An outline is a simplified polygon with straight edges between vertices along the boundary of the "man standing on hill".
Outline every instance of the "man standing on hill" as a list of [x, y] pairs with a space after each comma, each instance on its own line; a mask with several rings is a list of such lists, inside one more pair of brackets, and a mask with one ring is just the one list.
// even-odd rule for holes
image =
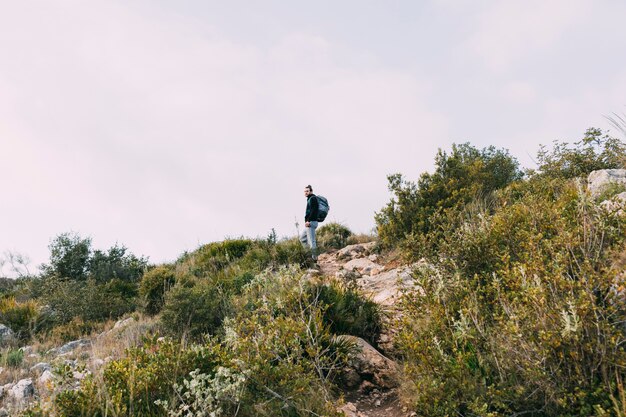
[[300, 236], [300, 240], [303, 245], [310, 248], [313, 262], [317, 262], [316, 229], [318, 225], [318, 215], [319, 203], [317, 198], [313, 192], [311, 185], [307, 185], [304, 190], [304, 195], [307, 199], [307, 202], [305, 214], [305, 228]]

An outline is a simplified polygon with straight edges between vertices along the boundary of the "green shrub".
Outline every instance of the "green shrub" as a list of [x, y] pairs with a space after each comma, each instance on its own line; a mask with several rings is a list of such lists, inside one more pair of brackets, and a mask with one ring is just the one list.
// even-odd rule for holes
[[310, 294], [311, 300], [317, 300], [323, 307], [323, 320], [334, 334], [347, 334], [357, 336], [366, 340], [375, 347], [381, 328], [381, 315], [379, 306], [374, 302], [363, 297], [359, 292], [355, 284], [343, 285], [337, 282], [333, 282], [329, 285], [323, 284], [312, 285], [308, 290]]
[[346, 246], [349, 238], [352, 234], [350, 229], [338, 223], [328, 223], [319, 228], [317, 232], [317, 239], [318, 243], [322, 248], [335, 249], [339, 249]]
[[234, 239], [211, 243], [202, 246], [192, 254], [193, 264], [193, 268], [192, 273], [197, 276], [200, 274], [208, 274], [217, 272], [223, 269], [229, 265], [234, 261], [244, 256], [253, 245], [253, 241], [249, 239]]
[[468, 203], [478, 197], [485, 196], [521, 178], [522, 174], [519, 169], [517, 160], [508, 154], [508, 150], [497, 150], [494, 146], [480, 150], [467, 143], [453, 146], [450, 154], [439, 150], [435, 160], [436, 169], [433, 174], [423, 173], [417, 183], [407, 181], [399, 174], [389, 175], [389, 189], [393, 194], [392, 200], [375, 216], [378, 234], [382, 243], [389, 247], [405, 241], [409, 238], [418, 243], [429, 242], [429, 246], [435, 246], [441, 237], [441, 226], [450, 220], [449, 213], [458, 213]]
[[49, 245], [50, 253], [50, 263], [42, 266], [43, 273], [47, 277], [54, 277], [67, 280], [76, 280], [80, 281], [91, 279], [103, 283], [114, 279], [133, 282], [140, 280], [148, 260], [142, 257], [139, 258], [127, 251], [125, 247], [116, 244], [107, 251], [93, 250], [91, 246], [91, 238], [82, 238], [76, 233], [65, 233], [55, 237]]
[[137, 284], [116, 279], [111, 280], [103, 284], [98, 283], [94, 280], [81, 281], [63, 280], [56, 278], [49, 278], [43, 281], [42, 302], [47, 305], [51, 311], [51, 318], [56, 325], [66, 323], [77, 317], [85, 321], [115, 319], [127, 313], [135, 310], [137, 301]]
[[309, 258], [309, 255], [297, 238], [284, 240], [272, 246], [272, 259], [275, 266], [280, 266], [295, 265], [304, 266]]
[[77, 318], [85, 322], [115, 319], [136, 309], [138, 301], [138, 282], [147, 264], [147, 260], [129, 253], [125, 247], [117, 245], [111, 247], [108, 251], [92, 250], [90, 237], [83, 239], [79, 235], [67, 233], [56, 237], [50, 244], [50, 263], [42, 267], [43, 272], [40, 277], [24, 282], [24, 293], [40, 300], [42, 305], [47, 305], [42, 315], [42, 322], [37, 325], [37, 331], [48, 331], [51, 327], [68, 323]]
[[143, 276], [139, 286], [139, 293], [143, 300], [146, 313], [151, 314], [156, 314], [163, 308], [165, 293], [175, 284], [175, 274], [173, 268], [166, 266], [160, 266], [146, 272]]
[[214, 334], [220, 327], [229, 310], [229, 295], [222, 287], [207, 280], [196, 280], [179, 285], [175, 285], [166, 295], [161, 320], [165, 331], [170, 334], [179, 335], [186, 334], [193, 338], [198, 338], [205, 334]]
[[240, 294], [245, 286], [254, 279], [255, 275], [249, 271], [247, 271], [240, 274], [235, 275], [232, 282], [232, 286], [235, 294]]
[[90, 277], [99, 282], [106, 282], [113, 279], [124, 281], [136, 282], [142, 277], [147, 264], [147, 259], [142, 257], [138, 258], [133, 254], [129, 252], [127, 248], [116, 244], [107, 251], [97, 250], [93, 251], [88, 261], [87, 268]]
[[[350, 236], [349, 236], [347, 240], [347, 245], [360, 244], [371, 242], [377, 240], [377, 237], [375, 235], [367, 234], [354, 234]], [[377, 245], [378, 248], [381, 245]]]
[[12, 349], [5, 352], [5, 365], [14, 368], [18, 367], [23, 363], [24, 353], [22, 349]]
[[565, 179], [585, 176], [594, 170], [622, 168], [626, 167], [626, 144], [619, 140], [604, 134], [600, 129], [592, 128], [586, 131], [584, 137], [572, 145], [566, 142], [555, 142], [550, 150], [543, 145], [537, 155], [538, 165], [538, 172], [530, 172], [533, 174], [551, 178], [561, 178]]
[[78, 234], [72, 233], [64, 233], [54, 238], [49, 245], [50, 253], [50, 263], [42, 266], [44, 275], [76, 280], [82, 280], [87, 278], [87, 267], [91, 251], [91, 238], [81, 238]]

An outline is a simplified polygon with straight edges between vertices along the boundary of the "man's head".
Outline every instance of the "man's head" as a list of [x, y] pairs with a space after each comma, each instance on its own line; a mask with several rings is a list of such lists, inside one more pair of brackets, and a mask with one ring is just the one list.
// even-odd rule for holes
[[307, 197], [312, 194], [313, 191], [311, 185], [307, 185], [304, 190], [304, 194], [306, 198]]

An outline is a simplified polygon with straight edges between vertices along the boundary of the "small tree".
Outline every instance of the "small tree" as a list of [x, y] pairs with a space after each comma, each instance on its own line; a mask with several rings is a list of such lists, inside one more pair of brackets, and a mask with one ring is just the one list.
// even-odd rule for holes
[[88, 261], [87, 268], [90, 276], [99, 282], [105, 282], [115, 278], [124, 281], [138, 281], [141, 277], [147, 265], [147, 260], [142, 257], [138, 258], [133, 253], [128, 253], [126, 247], [116, 244], [107, 251], [95, 250]]
[[88, 263], [91, 253], [91, 238], [81, 238], [78, 234], [72, 233], [63, 233], [52, 240], [49, 246], [50, 252], [50, 264], [46, 264], [42, 265], [42, 269], [46, 275], [76, 280], [85, 280], [87, 277]]

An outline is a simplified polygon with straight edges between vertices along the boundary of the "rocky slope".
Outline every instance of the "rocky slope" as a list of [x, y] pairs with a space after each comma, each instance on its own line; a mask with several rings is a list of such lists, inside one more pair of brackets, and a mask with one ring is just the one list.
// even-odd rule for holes
[[[345, 404], [341, 409], [347, 417], [376, 417], [380, 416], [403, 417], [412, 415], [400, 405], [396, 389], [399, 384], [400, 366], [383, 354], [391, 348], [392, 335], [390, 321], [397, 312], [395, 306], [402, 290], [411, 287], [411, 267], [405, 266], [393, 268], [384, 264], [374, 252], [375, 242], [347, 246], [340, 250], [321, 255], [319, 261], [320, 270], [305, 271], [314, 279], [322, 275], [325, 279], [354, 280], [365, 294], [382, 306], [387, 321], [379, 342], [382, 353], [362, 339], [351, 336], [342, 336], [354, 342], [360, 351], [355, 357], [350, 367], [342, 374], [340, 383], [344, 391]], [[138, 343], [143, 335], [157, 324], [153, 319], [129, 317], [116, 323], [109, 329], [93, 337], [73, 341], [57, 347], [38, 345], [21, 347], [23, 358], [20, 368], [0, 369], [0, 416], [13, 415], [31, 403], [37, 402], [45, 404], [57, 391], [79, 386], [82, 379], [90, 373], [95, 372], [108, 361], [121, 356], [126, 348]], [[6, 342], [13, 336], [7, 327], [2, 333]]]
[[383, 354], [392, 350], [393, 332], [392, 321], [399, 312], [396, 304], [403, 290], [412, 289], [414, 284], [410, 273], [416, 265], [393, 267], [381, 261], [379, 256], [373, 252], [376, 242], [352, 245], [337, 251], [320, 255], [318, 262], [322, 275], [340, 280], [355, 280], [362, 292], [382, 307], [385, 319], [383, 331], [377, 344], [383, 349], [382, 354], [362, 339], [349, 336], [359, 347], [360, 352], [353, 361], [352, 369], [346, 370], [343, 379], [346, 403], [341, 409], [347, 417], [402, 417], [415, 415], [402, 406], [398, 397], [397, 390], [400, 380], [400, 366]]
[[[376, 242], [346, 246], [339, 250], [319, 255], [319, 270], [305, 271], [313, 280], [322, 275], [326, 279], [335, 279], [343, 281], [354, 280], [363, 293], [381, 306], [386, 320], [383, 331], [377, 344], [381, 350], [377, 350], [362, 339], [348, 336], [360, 349], [349, 368], [344, 371], [341, 378], [345, 402], [341, 409], [347, 417], [407, 417], [415, 415], [400, 404], [397, 390], [401, 379], [401, 367], [390, 358], [393, 353], [393, 319], [399, 315], [398, 301], [404, 290], [415, 290], [411, 276], [412, 270], [421, 264], [401, 265], [385, 262], [375, 252]], [[91, 338], [76, 340], [57, 347], [41, 345], [21, 347], [22, 364], [17, 367], [0, 368], [0, 416], [17, 415], [16, 411], [33, 402], [45, 402], [58, 390], [78, 385], [87, 374], [94, 372], [107, 362], [122, 355], [125, 349], [138, 343], [143, 335], [156, 325], [155, 319], [129, 317], [120, 321], [104, 332]], [[592, 172], [587, 178], [587, 188], [592, 199], [605, 199], [601, 204], [608, 210], [622, 210], [626, 201], [626, 170], [604, 170]], [[13, 335], [10, 329], [0, 323], [0, 343], [11, 343]], [[66, 377], [61, 381], [60, 374]]]

